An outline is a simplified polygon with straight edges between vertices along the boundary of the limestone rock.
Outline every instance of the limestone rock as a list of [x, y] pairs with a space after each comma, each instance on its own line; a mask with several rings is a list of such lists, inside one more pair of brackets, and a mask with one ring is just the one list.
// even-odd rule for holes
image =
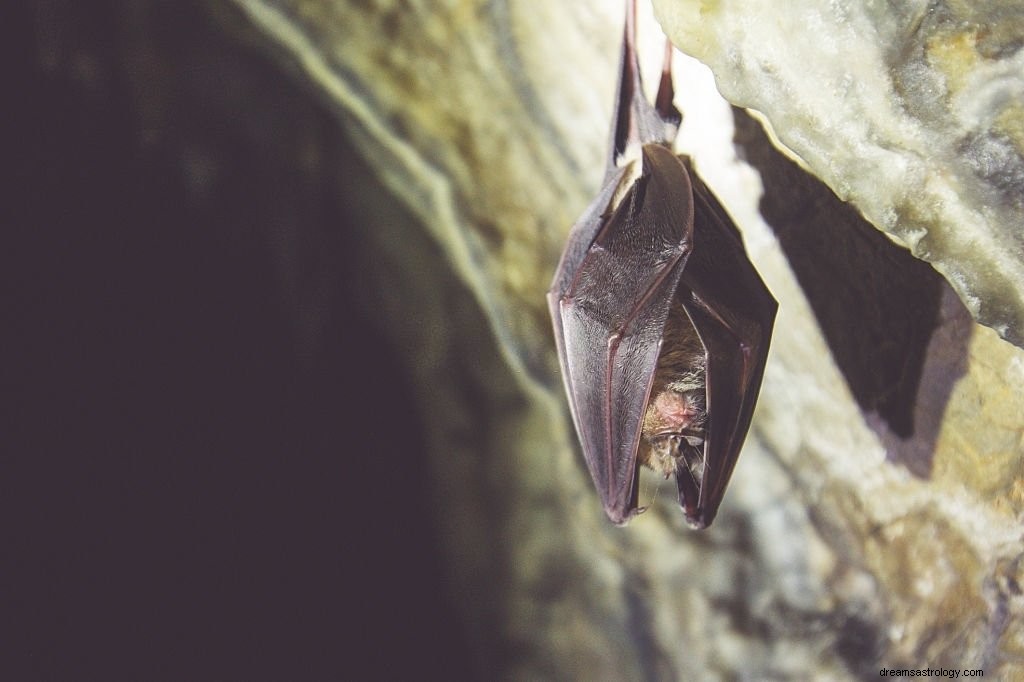
[[[529, 679], [855, 678], [875, 675], [880, 667], [977, 667], [1006, 676], [1022, 671], [1020, 540], [1024, 353], [973, 322], [936, 274], [906, 265], [905, 256], [811, 179], [792, 190], [782, 211], [770, 178], [799, 173], [737, 114], [735, 149], [733, 113], [701, 65], [680, 60], [679, 103], [686, 116], [680, 144], [741, 227], [750, 255], [781, 304], [776, 333], [754, 425], [718, 519], [706, 533], [687, 532], [671, 494], [645, 474], [641, 491], [652, 510], [624, 529], [608, 525], [579, 458], [556, 369], [543, 299], [565, 235], [600, 181], [618, 50], [621, 9], [585, 3], [431, 3], [231, 0], [269, 52], [329, 106], [387, 194], [372, 201], [363, 196], [361, 237], [376, 256], [364, 266], [376, 307], [408, 357], [430, 436], [433, 483], [456, 593], [477, 640], [479, 667], [506, 677]], [[892, 19], [854, 3], [780, 19], [756, 3], [721, 2], [697, 3], [657, 2], [662, 19], [680, 48], [710, 63], [720, 88], [735, 103], [760, 109], [810, 168], [872, 221], [936, 263], [980, 318], [1019, 342], [1022, 302], [1017, 180], [1020, 129], [1012, 102], [1019, 71], [1012, 23], [991, 33], [947, 19], [967, 6], [927, 13], [918, 4]], [[828, 283], [835, 268], [811, 267], [835, 243], [849, 288]], [[948, 66], [959, 49], [977, 61], [980, 72]], [[642, 41], [656, 56], [661, 46], [648, 17]], [[813, 38], [825, 48], [789, 55], [784, 49]], [[832, 240], [787, 239], [814, 230], [834, 230]], [[860, 41], [877, 36], [879, 44], [908, 46], [906, 50], [867, 49]], [[756, 43], [768, 53], [749, 58], [741, 48]], [[856, 72], [837, 66], [856, 50]], [[878, 73], [890, 82], [887, 91], [869, 78]], [[836, 295], [809, 296], [812, 285]], [[773, 84], [776, 100], [758, 97]], [[951, 71], [922, 71], [925, 62]], [[921, 324], [899, 321], [914, 312]]]
[[654, 0], [658, 16], [677, 47], [712, 67], [720, 90], [731, 103], [763, 112], [780, 140], [842, 198], [855, 204], [870, 222], [902, 242], [946, 276], [975, 318], [1018, 346], [1024, 345], [1024, 86], [1024, 3], [959, 1], [892, 3], [848, 1], [824, 4], [811, 1], [787, 3], [784, 8], [773, 2]]

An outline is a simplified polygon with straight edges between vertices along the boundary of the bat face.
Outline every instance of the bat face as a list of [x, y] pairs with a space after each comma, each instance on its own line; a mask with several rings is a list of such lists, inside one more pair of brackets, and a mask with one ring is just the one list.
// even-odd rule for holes
[[642, 464], [668, 477], [675, 476], [684, 515], [691, 527], [704, 528], [713, 520], [746, 435], [762, 379], [777, 304], [748, 260], [739, 233], [715, 197], [692, 171], [686, 158], [673, 155], [670, 146], [681, 118], [673, 106], [669, 50], [655, 107], [644, 100], [633, 40], [635, 7], [628, 1], [620, 81], [606, 179], [600, 193], [572, 229], [548, 297], [567, 397], [586, 461], [608, 517], [619, 525], [644, 510], [637, 508], [637, 467]]

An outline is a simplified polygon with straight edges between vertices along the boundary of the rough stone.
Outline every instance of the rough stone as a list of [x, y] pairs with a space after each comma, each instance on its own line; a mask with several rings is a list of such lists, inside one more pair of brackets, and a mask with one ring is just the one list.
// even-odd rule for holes
[[808, 0], [780, 6], [771, 2], [655, 0], [658, 17], [677, 47], [712, 67], [720, 91], [734, 104], [759, 110], [769, 122], [778, 138], [842, 198], [851, 202], [875, 225], [908, 246], [915, 255], [932, 263], [951, 283], [975, 318], [1018, 346], [1024, 345], [1024, 235], [1021, 230], [1024, 182], [1024, 2], [962, 2], [958, 1], [889, 3], [848, 0], [824, 4]]
[[[681, 144], [739, 224], [752, 259], [780, 303], [776, 335], [752, 432], [717, 521], [707, 532], [689, 533], [670, 493], [645, 474], [640, 492], [652, 509], [625, 529], [607, 524], [574, 446], [543, 301], [565, 235], [600, 180], [618, 49], [621, 9], [585, 3], [432, 3], [231, 0], [271, 53], [332, 110], [388, 195], [366, 206], [363, 236], [379, 256], [365, 267], [383, 323], [406, 352], [428, 428], [436, 498], [461, 611], [476, 633], [480, 668], [516, 679], [854, 678], [875, 675], [880, 667], [970, 667], [1006, 677], [1022, 673], [1020, 570], [1024, 353], [972, 321], [957, 297], [926, 269], [909, 273], [909, 284], [861, 290], [860, 312], [811, 293], [795, 262], [813, 263], [833, 244], [900, 264], [899, 246], [853, 236], [870, 227], [843, 211], [828, 189], [809, 178], [790, 198], [814, 211], [772, 214], [769, 174], [795, 171], [739, 118], [739, 147], [733, 148], [733, 113], [701, 65], [680, 59], [679, 103], [686, 116]], [[1021, 274], [1016, 177], [1021, 126], [1013, 102], [1020, 57], [1013, 24], [985, 32], [966, 3], [928, 12], [921, 2], [890, 17], [879, 3], [831, 3], [829, 13], [800, 2], [785, 16], [768, 13], [767, 3], [661, 1], [656, 4], [674, 42], [713, 67], [718, 85], [734, 104], [757, 107], [815, 174], [872, 221], [936, 264], [978, 317], [1020, 342]], [[927, 301], [924, 337], [903, 330], [877, 363], [873, 344], [886, 343], [886, 324], [915, 301]], [[802, 229], [835, 229], [835, 238], [810, 242], [799, 258], [781, 242]], [[893, 299], [895, 312], [872, 313], [868, 292]], [[661, 44], [647, 17], [642, 41], [656, 56]], [[866, 331], [859, 343], [842, 346], [843, 327]], [[953, 64], [976, 61], [980, 72]]]

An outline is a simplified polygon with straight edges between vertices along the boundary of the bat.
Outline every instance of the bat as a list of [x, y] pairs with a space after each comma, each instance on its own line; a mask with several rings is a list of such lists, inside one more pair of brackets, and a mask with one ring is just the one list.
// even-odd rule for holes
[[653, 105], [645, 99], [635, 45], [635, 0], [628, 0], [606, 176], [601, 191], [571, 230], [547, 297], [568, 402], [586, 463], [608, 518], [620, 526], [645, 509], [638, 507], [639, 464], [676, 480], [680, 505], [690, 527], [706, 528], [715, 517], [748, 430], [762, 381], [777, 304], [746, 255], [739, 231], [706, 185], [694, 174], [689, 159], [671, 152], [682, 117], [672, 103], [671, 44], [667, 42], [659, 89]]

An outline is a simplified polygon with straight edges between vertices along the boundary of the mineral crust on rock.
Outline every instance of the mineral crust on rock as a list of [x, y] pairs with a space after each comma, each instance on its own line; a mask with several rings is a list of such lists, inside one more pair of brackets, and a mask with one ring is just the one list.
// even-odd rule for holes
[[890, 3], [848, 0], [828, 3], [804, 0], [782, 4], [765, 0], [745, 1], [653, 0], [660, 22], [679, 49], [712, 67], [719, 90], [733, 104], [758, 110], [767, 118], [779, 139], [843, 199], [853, 202], [871, 223], [906, 244], [916, 256], [929, 261], [948, 279], [974, 317], [1020, 347], [1024, 341], [1024, 3], [947, 0]]

